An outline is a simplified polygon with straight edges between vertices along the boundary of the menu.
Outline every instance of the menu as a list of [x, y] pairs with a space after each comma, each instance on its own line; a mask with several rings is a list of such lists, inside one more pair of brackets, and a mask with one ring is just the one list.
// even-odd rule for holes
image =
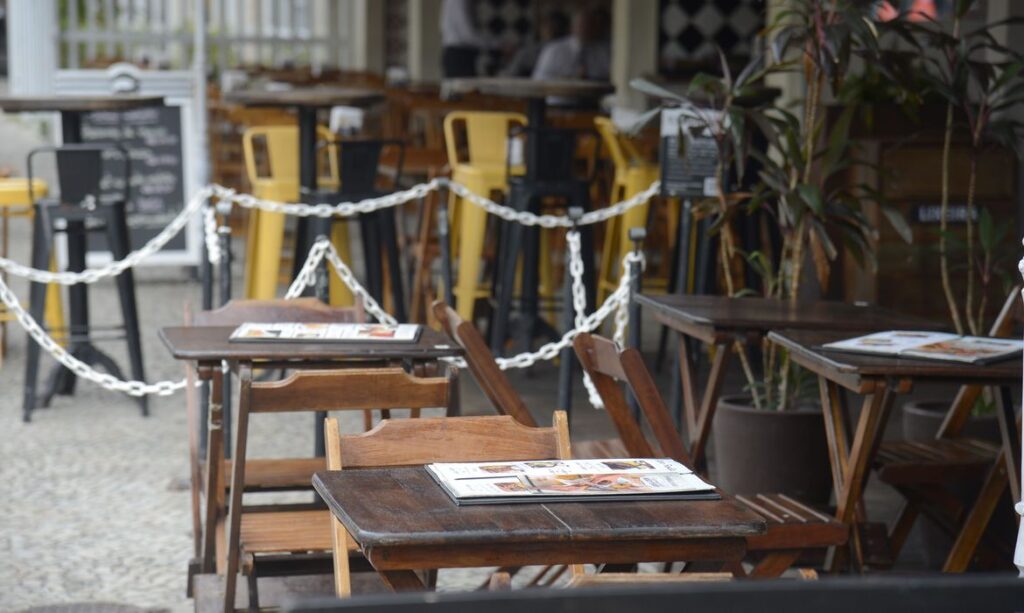
[[240, 342], [402, 342], [414, 342], [418, 339], [421, 327], [417, 324], [400, 324], [396, 325], [357, 323], [308, 323], [287, 322], [283, 323], [244, 323], [234, 330], [228, 340]]
[[1006, 339], [986, 337], [964, 336], [947, 333], [920, 331], [886, 331], [823, 345], [823, 349], [829, 349], [859, 353], [963, 362], [981, 364], [1002, 360], [1019, 355], [1024, 347], [1024, 341], [1016, 339]]
[[434, 463], [426, 466], [427, 471], [458, 505], [561, 502], [640, 500], [713, 500], [721, 498], [712, 487], [685, 466], [671, 459], [627, 459], [564, 460], [472, 463]]

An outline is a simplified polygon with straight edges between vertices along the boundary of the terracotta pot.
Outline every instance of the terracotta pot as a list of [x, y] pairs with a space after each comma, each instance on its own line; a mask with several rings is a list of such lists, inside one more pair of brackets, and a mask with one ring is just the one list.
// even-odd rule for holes
[[749, 397], [731, 396], [720, 399], [713, 427], [716, 467], [715, 484], [732, 494], [782, 493], [813, 505], [824, 505], [828, 503], [832, 488], [830, 468], [822, 414], [819, 407], [790, 411], [759, 410], [752, 407]]

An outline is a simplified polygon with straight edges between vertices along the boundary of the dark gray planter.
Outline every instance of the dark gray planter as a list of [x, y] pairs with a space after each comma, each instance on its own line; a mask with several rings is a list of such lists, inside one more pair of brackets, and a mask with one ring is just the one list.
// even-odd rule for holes
[[832, 488], [830, 468], [821, 407], [791, 411], [754, 410], [748, 398], [732, 396], [720, 398], [713, 426], [717, 472], [714, 483], [730, 494], [782, 493], [813, 505], [823, 505], [828, 503]]

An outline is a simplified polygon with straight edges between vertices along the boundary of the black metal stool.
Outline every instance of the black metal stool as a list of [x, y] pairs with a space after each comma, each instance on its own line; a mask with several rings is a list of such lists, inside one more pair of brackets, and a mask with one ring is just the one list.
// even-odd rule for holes
[[[502, 222], [498, 261], [495, 271], [494, 294], [496, 303], [490, 333], [492, 351], [497, 355], [505, 355], [505, 342], [512, 332], [514, 351], [529, 351], [534, 337], [540, 334], [553, 339], [562, 335], [538, 317], [539, 302], [538, 298], [540, 230], [538, 226], [527, 226], [514, 222]], [[518, 211], [541, 212], [543, 198], [557, 198], [565, 202], [565, 209], [577, 207], [585, 211], [589, 209], [589, 191], [592, 177], [580, 178], [574, 167], [578, 141], [584, 135], [595, 137], [595, 158], [600, 141], [594, 131], [541, 127], [513, 128], [511, 138], [524, 133], [527, 139], [538, 139], [537, 146], [527, 146], [527, 150], [537, 151], [537, 160], [527, 160], [526, 175], [517, 176], [509, 175], [509, 206]], [[580, 226], [581, 250], [584, 263], [584, 282], [587, 287], [587, 310], [593, 309], [594, 295], [593, 237], [589, 226]], [[519, 318], [514, 326], [510, 321], [517, 263], [521, 255], [522, 259]], [[563, 308], [572, 309], [572, 304], [566, 304]]]
[[[32, 177], [32, 159], [39, 153], [54, 153], [60, 194], [58, 199], [45, 199], [34, 202], [33, 236], [31, 266], [37, 269], [48, 269], [55, 234], [64, 233], [67, 240], [68, 270], [74, 272], [85, 271], [89, 234], [102, 233], [106, 240], [106, 246], [115, 260], [123, 259], [131, 251], [126, 216], [126, 209], [131, 175], [128, 153], [116, 144], [72, 145], [34, 149], [28, 156], [28, 177]], [[70, 354], [88, 365], [99, 365], [111, 375], [123, 380], [124, 376], [114, 360], [94, 346], [92, 333], [96, 328], [90, 326], [87, 284], [79, 283], [69, 287], [70, 324], [66, 336]], [[74, 394], [76, 375], [59, 364], [48, 376], [41, 397], [37, 399], [40, 347], [34, 340], [28, 339], [24, 388], [23, 419], [30, 422], [32, 411], [39, 405], [47, 408], [54, 394]], [[132, 379], [145, 381], [133, 274], [130, 268], [116, 277], [124, 324], [113, 328], [123, 329], [128, 348]], [[102, 182], [106, 154], [115, 153], [124, 169], [124, 187], [113, 197], [104, 197]], [[30, 288], [30, 313], [36, 321], [42, 321], [46, 297], [46, 284], [32, 282]], [[144, 396], [138, 398], [143, 416], [148, 415], [148, 398]]]
[[[402, 175], [405, 145], [403, 141], [386, 139], [347, 139], [327, 145], [338, 148], [338, 173], [341, 188], [335, 193], [320, 192], [313, 197], [320, 200], [332, 200], [341, 199], [355, 201], [385, 196], [392, 192], [379, 189], [377, 184], [383, 153], [391, 147], [397, 152], [397, 160], [392, 185], [398, 187]], [[386, 259], [391, 283], [391, 294], [394, 305], [394, 315], [401, 322], [407, 321], [407, 311], [404, 295], [404, 281], [397, 238], [398, 234], [394, 206], [358, 216], [366, 271], [366, 287], [371, 296], [380, 303], [383, 299], [384, 291], [382, 256]], [[314, 237], [321, 235], [329, 236], [334, 218], [311, 218], [307, 236]], [[306, 245], [301, 245], [297, 253], [307, 253], [313, 242], [308, 240]], [[296, 258], [300, 267], [305, 258]]]

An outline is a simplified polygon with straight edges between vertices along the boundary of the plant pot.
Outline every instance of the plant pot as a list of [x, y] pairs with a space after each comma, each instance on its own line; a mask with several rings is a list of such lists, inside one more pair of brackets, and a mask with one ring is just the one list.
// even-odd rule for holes
[[[934, 439], [950, 407], [951, 400], [925, 400], [921, 401], [909, 401], [902, 406], [902, 427], [904, 440], [913, 441], [926, 441]], [[995, 415], [971, 416], [961, 433], [962, 436], [979, 439], [996, 443], [1000, 443], [1000, 434], [998, 421]]]
[[[902, 426], [904, 441], [928, 441], [934, 439], [950, 406], [951, 400], [909, 401], [902, 406]], [[941, 570], [953, 543], [953, 538], [933, 522], [921, 516], [908, 537], [905, 549], [923, 551], [923, 563], [930, 570]], [[998, 511], [1012, 506], [1009, 497], [1005, 492], [985, 533], [995, 542], [1013, 542], [1017, 530], [1012, 515]], [[962, 436], [1000, 443], [1000, 434], [998, 420], [995, 415], [971, 416], [961, 432]], [[954, 484], [949, 489], [964, 505], [971, 505], [977, 496], [981, 485], [979, 481], [974, 483]]]
[[748, 397], [731, 396], [720, 399], [713, 427], [716, 465], [715, 484], [730, 494], [782, 493], [812, 505], [826, 505], [829, 501], [832, 485], [821, 407], [791, 411], [772, 411], [754, 409]]

